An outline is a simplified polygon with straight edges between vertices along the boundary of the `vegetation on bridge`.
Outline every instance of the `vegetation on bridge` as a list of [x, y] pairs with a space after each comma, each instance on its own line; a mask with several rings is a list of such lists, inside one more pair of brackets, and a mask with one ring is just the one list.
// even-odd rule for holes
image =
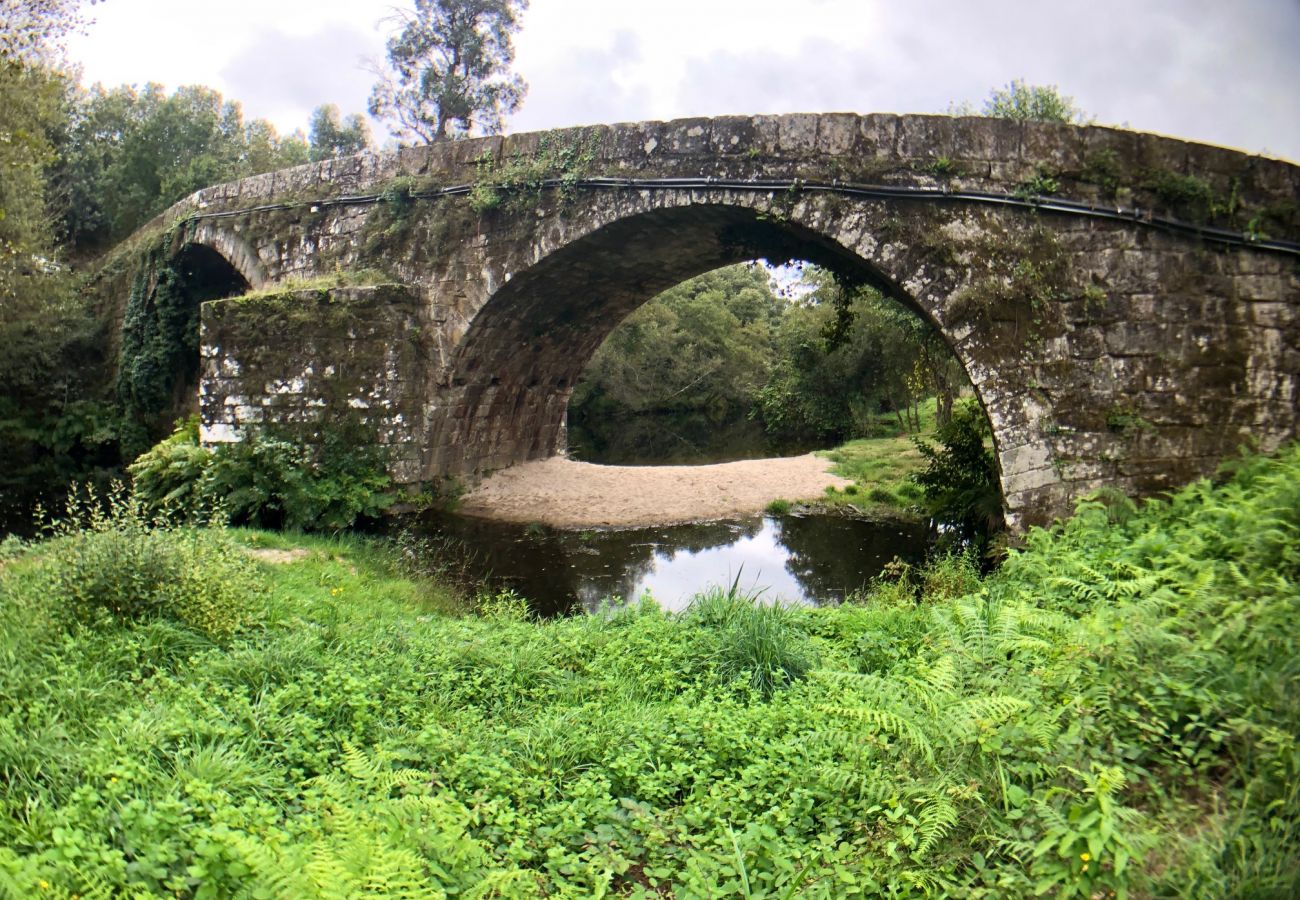
[[262, 533], [154, 529], [124, 508], [27, 548], [8, 544], [0, 579], [0, 773], [0, 886], [15, 896], [327, 894], [630, 896], [1293, 896], [1300, 888], [1300, 816], [1294, 623], [1300, 601], [1300, 448], [1245, 462], [1225, 484], [1197, 483], [1164, 503], [1086, 502], [1069, 525], [1030, 536], [1028, 547], [983, 581], [958, 558], [885, 582], [843, 607], [782, 609], [716, 590], [676, 616], [649, 605], [546, 623], [526, 622], [511, 595], [484, 600], [479, 616], [449, 616], [457, 601], [436, 584], [401, 576], [401, 558], [359, 541], [287, 539]]

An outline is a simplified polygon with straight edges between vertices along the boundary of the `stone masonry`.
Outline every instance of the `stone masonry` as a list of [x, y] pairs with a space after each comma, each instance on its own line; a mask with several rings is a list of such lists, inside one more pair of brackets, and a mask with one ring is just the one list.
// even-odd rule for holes
[[[207, 189], [177, 205], [136, 238], [145, 244], [164, 228], [176, 248], [198, 243], [218, 251], [253, 286], [360, 271], [393, 286], [301, 297], [306, 316], [232, 299], [204, 306], [202, 412], [205, 441], [230, 439], [247, 423], [315, 415], [322, 407], [367, 409], [397, 452], [395, 474], [402, 482], [490, 470], [562, 451], [567, 395], [593, 352], [622, 318], [664, 288], [720, 265], [755, 257], [808, 259], [883, 289], [936, 326], [964, 365], [993, 427], [1009, 520], [1018, 528], [1068, 513], [1075, 498], [1104, 484], [1147, 495], [1207, 474], [1245, 443], [1269, 450], [1296, 436], [1300, 343], [1300, 271], [1294, 251], [1217, 242], [1159, 225], [1164, 217], [1294, 241], [1300, 238], [1300, 168], [1283, 162], [1131, 131], [957, 117], [830, 114], [681, 120], [476, 139], [315, 164]], [[1111, 218], [945, 196], [970, 193], [1065, 198], [1124, 213]], [[848, 193], [843, 185], [871, 185], [929, 193]], [[347, 292], [348, 322], [320, 313]], [[600, 184], [601, 177], [645, 180], [639, 184]]]

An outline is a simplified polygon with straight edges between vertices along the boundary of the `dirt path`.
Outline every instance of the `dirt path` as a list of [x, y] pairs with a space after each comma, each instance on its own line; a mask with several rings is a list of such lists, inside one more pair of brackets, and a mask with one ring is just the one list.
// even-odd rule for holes
[[539, 522], [563, 528], [652, 525], [724, 518], [760, 512], [772, 499], [809, 499], [821, 495], [827, 486], [845, 487], [852, 482], [829, 473], [831, 462], [811, 454], [805, 456], [744, 461], [702, 466], [602, 466], [558, 457], [519, 465], [497, 472], [463, 497], [458, 513], [515, 522]]

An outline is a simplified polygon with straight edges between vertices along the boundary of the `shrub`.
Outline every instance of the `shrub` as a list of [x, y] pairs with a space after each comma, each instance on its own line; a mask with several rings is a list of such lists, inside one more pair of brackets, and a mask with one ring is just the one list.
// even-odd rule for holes
[[119, 484], [102, 500], [89, 492], [70, 498], [65, 517], [47, 527], [51, 536], [43, 547], [37, 576], [45, 596], [56, 598], [71, 621], [91, 625], [134, 623], [160, 617], [171, 617], [214, 638], [229, 635], [246, 622], [258, 585], [249, 560], [222, 530], [174, 529], [146, 518], [141, 502], [131, 499]]
[[955, 405], [951, 420], [937, 429], [938, 447], [918, 439], [914, 443], [928, 463], [925, 470], [912, 476], [923, 491], [927, 511], [937, 523], [948, 528], [962, 543], [973, 543], [982, 550], [988, 543], [990, 536], [1002, 528], [1002, 498], [997, 461], [987, 444], [991, 430], [981, 408], [974, 402], [968, 400]]
[[199, 425], [197, 415], [177, 422], [174, 432], [136, 459], [127, 469], [132, 479], [132, 490], [145, 509], [155, 513], [189, 519], [203, 516], [210, 512], [209, 492], [205, 491], [204, 478], [212, 462], [212, 453], [199, 444]]
[[395, 502], [385, 470], [385, 456], [369, 430], [347, 423], [323, 430], [318, 443], [308, 443], [289, 435], [271, 431], [253, 432], [242, 441], [223, 444], [210, 452], [200, 446], [196, 419], [179, 422], [175, 432], [139, 458], [130, 468], [135, 495], [149, 513], [183, 521], [206, 521], [219, 509], [232, 523], [296, 530], [341, 530], [353, 526], [360, 519], [375, 518]]

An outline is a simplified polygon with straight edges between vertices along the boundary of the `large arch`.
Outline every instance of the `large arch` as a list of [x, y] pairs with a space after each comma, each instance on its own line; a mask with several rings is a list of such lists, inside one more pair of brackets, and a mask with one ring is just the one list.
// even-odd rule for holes
[[[437, 464], [445, 470], [471, 472], [550, 456], [563, 449], [565, 413], [571, 389], [599, 346], [626, 316], [665, 289], [695, 275], [736, 262], [762, 257], [772, 260], [803, 259], [826, 266], [852, 282], [872, 284], [925, 319], [943, 335], [968, 373], [980, 370], [934, 312], [943, 305], [933, 289], [914, 296], [899, 276], [907, 270], [862, 234], [845, 236], [843, 216], [818, 203], [804, 203], [774, 216], [759, 196], [721, 193], [707, 197], [686, 193], [672, 200], [659, 196], [648, 210], [620, 204], [579, 233], [568, 231], [550, 245], [544, 240], [531, 249], [538, 261], [508, 275], [474, 314], [445, 371], [444, 390], [451, 392], [450, 411], [433, 435], [433, 443], [444, 450]], [[930, 288], [925, 278], [910, 283]]]

